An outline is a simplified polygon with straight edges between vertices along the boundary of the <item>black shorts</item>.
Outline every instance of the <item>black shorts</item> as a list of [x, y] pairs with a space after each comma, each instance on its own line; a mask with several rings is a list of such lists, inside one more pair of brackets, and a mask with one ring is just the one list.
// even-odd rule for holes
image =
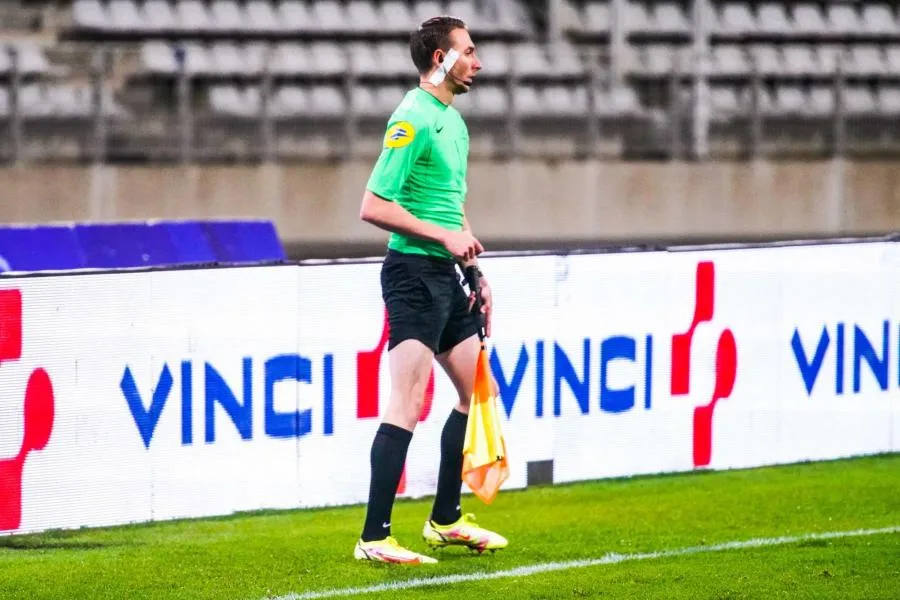
[[475, 314], [468, 310], [468, 297], [462, 285], [453, 260], [419, 255], [407, 254], [389, 250], [382, 266], [381, 275], [382, 296], [387, 309], [389, 324], [388, 350], [407, 339], [419, 340], [437, 354], [445, 352], [464, 340], [478, 332], [478, 321]]

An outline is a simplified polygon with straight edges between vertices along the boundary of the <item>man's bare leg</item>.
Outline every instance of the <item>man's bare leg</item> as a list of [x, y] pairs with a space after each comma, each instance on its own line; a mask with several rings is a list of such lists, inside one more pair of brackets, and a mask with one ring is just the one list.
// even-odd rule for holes
[[433, 352], [419, 340], [408, 339], [400, 343], [389, 352], [389, 360], [391, 376], [391, 393], [388, 408], [373, 441], [370, 455], [371, 475], [366, 518], [361, 539], [365, 542], [383, 539], [391, 535], [391, 515], [393, 505], [405, 462], [409, 444], [424, 403], [424, 396], [433, 360]]
[[443, 427], [441, 438], [441, 455], [437, 488], [430, 519], [441, 526], [456, 522], [461, 516], [460, 498], [461, 494], [461, 475], [463, 463], [462, 454], [471, 395], [474, 388], [475, 367], [480, 346], [477, 336], [473, 335], [437, 357], [438, 362], [447, 374], [456, 389], [458, 396], [457, 404], [450, 413]]
[[[432, 548], [450, 545], [462, 545], [478, 551], [503, 549], [507, 546], [507, 541], [503, 536], [477, 525], [471, 515], [464, 515], [461, 506], [463, 451], [469, 407], [474, 387], [475, 373], [480, 346], [477, 336], [473, 335], [455, 346], [449, 351], [437, 356], [438, 361], [456, 387], [459, 401], [445, 423], [441, 440], [441, 458], [437, 490], [431, 515], [423, 530], [423, 538]], [[497, 385], [492, 379], [492, 388], [496, 391]]]

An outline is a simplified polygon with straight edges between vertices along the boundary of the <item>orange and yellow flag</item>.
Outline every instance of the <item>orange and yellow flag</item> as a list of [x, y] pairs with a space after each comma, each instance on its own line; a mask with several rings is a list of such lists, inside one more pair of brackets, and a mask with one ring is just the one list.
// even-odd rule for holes
[[471, 399], [463, 452], [464, 460], [462, 474], [463, 480], [474, 493], [486, 504], [491, 504], [502, 485], [509, 476], [509, 470], [505, 442], [502, 435], [496, 400], [492, 390], [487, 352], [483, 343], [477, 361], [473, 395]]

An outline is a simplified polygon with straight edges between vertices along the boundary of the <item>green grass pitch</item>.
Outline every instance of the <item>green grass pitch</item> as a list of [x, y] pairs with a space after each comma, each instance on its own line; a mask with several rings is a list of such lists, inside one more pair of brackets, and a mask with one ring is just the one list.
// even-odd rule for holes
[[[680, 550], [764, 538], [894, 527], [900, 525], [900, 454], [855, 459], [744, 470], [643, 477], [502, 491], [491, 507], [466, 494], [463, 509], [510, 538], [510, 549], [482, 556], [457, 547], [435, 552], [440, 564], [428, 566], [379, 565], [354, 561], [351, 552], [364, 515], [364, 506], [243, 514], [210, 519], [0, 537], [0, 598], [65, 599], [159, 598], [227, 600], [256, 600], [415, 581], [409, 589], [384, 589], [364, 594], [366, 598], [464, 598], [663, 598], [706, 599], [771, 598], [900, 599], [900, 532], [804, 540], [774, 545], [684, 554]], [[429, 499], [398, 501], [393, 514], [393, 533], [403, 544], [427, 553], [419, 532], [431, 506]], [[528, 567], [585, 559], [599, 559], [614, 552], [627, 560], [528, 574]], [[428, 579], [471, 574], [476, 580], [430, 585]], [[491, 579], [487, 575], [519, 568], [519, 573]], [[658, 557], [634, 557], [651, 552], [671, 552]]]

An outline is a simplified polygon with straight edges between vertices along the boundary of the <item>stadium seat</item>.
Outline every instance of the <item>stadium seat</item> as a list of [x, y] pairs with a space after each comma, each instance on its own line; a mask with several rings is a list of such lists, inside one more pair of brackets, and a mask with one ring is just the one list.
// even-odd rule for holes
[[510, 55], [511, 49], [507, 44], [500, 42], [486, 42], [478, 45], [478, 54], [482, 64], [482, 71], [479, 76], [504, 76], [509, 72], [511, 60]]
[[374, 3], [366, 0], [352, 0], [346, 4], [346, 17], [348, 25], [348, 30], [369, 35], [376, 35], [381, 33], [382, 29], [382, 23], [378, 12]]
[[282, 25], [278, 18], [275, 10], [272, 4], [264, 0], [250, 0], [245, 6], [245, 13], [246, 17], [244, 23], [245, 28], [251, 32], [268, 33], [275, 33], [281, 31]]
[[789, 75], [794, 76], [807, 76], [817, 74], [820, 72], [814, 51], [812, 46], [804, 44], [785, 44], [782, 50], [784, 62], [784, 72]]
[[147, 41], [142, 44], [139, 59], [142, 71], [155, 74], [171, 75], [179, 72], [179, 66], [177, 62], [173, 51], [166, 42], [158, 41]]
[[719, 21], [720, 31], [731, 36], [742, 36], [756, 32], [758, 29], [757, 21], [748, 4], [744, 2], [728, 2], [723, 5], [721, 9]]
[[47, 100], [51, 107], [51, 116], [55, 118], [72, 118], [77, 119], [90, 117], [93, 113], [93, 105], [90, 88], [83, 84], [59, 84], [49, 87], [45, 92]]
[[793, 29], [798, 34], [821, 36], [827, 32], [827, 23], [822, 13], [816, 4], [804, 2], [800, 4], [795, 5], [793, 9]]
[[379, 108], [376, 97], [374, 88], [363, 85], [357, 85], [352, 90], [350, 94], [350, 107], [355, 114], [366, 117], [374, 117], [382, 114]]
[[850, 47], [848, 66], [848, 71], [853, 74], [864, 76], [870, 76], [882, 74], [885, 70], [881, 50], [879, 46], [874, 44], [858, 44]]
[[[42, 47], [32, 42], [14, 42], [9, 44], [13, 51], [15, 56], [15, 64], [18, 71], [24, 75], [48, 75], [51, 70], [49, 62]], [[0, 44], [0, 51], [7, 55], [8, 51], [7, 48]]]
[[546, 78], [551, 76], [553, 72], [547, 55], [545, 49], [535, 42], [520, 42], [515, 44], [511, 58], [516, 74], [527, 77], [541, 77]]
[[436, 16], [446, 14], [444, 6], [439, 2], [431, 0], [419, 0], [413, 3], [412, 13], [414, 17], [416, 27], [424, 21]]
[[877, 99], [878, 109], [880, 113], [893, 116], [900, 115], [900, 86], [893, 84], [885, 84], [880, 86], [877, 91]]
[[213, 62], [213, 57], [202, 42], [186, 42], [182, 44], [184, 51], [184, 67], [187, 74], [194, 76], [205, 76], [214, 73]]
[[340, 34], [349, 30], [352, 26], [344, 8], [340, 3], [335, 0], [313, 0], [310, 6], [310, 14], [312, 18], [315, 31], [322, 33], [336, 34]]
[[376, 51], [379, 70], [388, 76], [414, 76], [414, 68], [407, 44], [384, 41], [376, 44]]
[[546, 108], [543, 104], [539, 91], [538, 86], [531, 84], [521, 84], [516, 87], [512, 100], [517, 116], [525, 118], [533, 118], [546, 115]]
[[586, 91], [583, 86], [574, 87], [556, 84], [551, 84], [540, 87], [540, 102], [548, 114], [559, 116], [573, 117], [585, 114], [587, 108]]
[[482, 117], [500, 117], [507, 114], [509, 98], [504, 88], [499, 85], [484, 85], [479, 87], [478, 91], [473, 96], [473, 113]]
[[871, 34], [878, 35], [896, 35], [900, 32], [896, 18], [890, 6], [886, 4], [865, 2], [861, 5], [861, 31]]
[[900, 44], [890, 44], [885, 49], [885, 67], [887, 72], [894, 76], [900, 75]]
[[246, 30], [247, 20], [240, 6], [233, 0], [215, 0], [209, 5], [210, 25], [210, 30], [217, 32], [239, 33]]
[[309, 100], [307, 90], [300, 86], [292, 85], [285, 85], [274, 91], [272, 100], [271, 111], [271, 115], [276, 118], [283, 117], [294, 117], [303, 115], [309, 112]]
[[714, 74], [730, 77], [741, 77], [749, 75], [752, 71], [751, 65], [743, 47], [736, 45], [722, 45], [712, 48], [713, 56], [712, 69]]
[[16, 104], [19, 114], [26, 118], [44, 118], [52, 116], [54, 108], [51, 98], [47, 94], [42, 86], [38, 84], [27, 84], [20, 88]]
[[380, 13], [379, 18], [381, 25], [386, 33], [393, 34], [403, 34], [407, 35], [414, 30], [419, 25], [415, 21], [407, 3], [396, 0], [389, 0], [380, 4]]
[[347, 61], [346, 54], [338, 44], [333, 42], [312, 42], [309, 46], [309, 62], [315, 74], [326, 76], [338, 76], [347, 71]]
[[731, 120], [736, 116], [741, 114], [742, 110], [734, 87], [730, 86], [711, 86], [709, 95], [712, 120], [721, 122]]
[[610, 10], [608, 2], [589, 1], [584, 8], [584, 26], [583, 30], [587, 33], [598, 34], [604, 34], [610, 32], [611, 24]]
[[683, 74], [689, 72], [689, 56], [690, 49], [675, 45], [660, 44], [644, 46], [642, 54], [642, 71], [646, 74], [663, 77], [673, 74]]
[[212, 19], [205, 5], [199, 0], [178, 0], [175, 4], [175, 12], [178, 28], [185, 31], [202, 33], [212, 31], [213, 27]]
[[688, 17], [676, 3], [672, 2], [660, 2], [652, 5], [651, 13], [652, 29], [658, 33], [687, 35], [690, 31], [690, 23]]
[[834, 86], [819, 84], [811, 86], [808, 99], [808, 110], [812, 115], [824, 117], [834, 114], [835, 110], [835, 99]]
[[103, 4], [98, 0], [75, 0], [72, 7], [72, 19], [75, 27], [83, 29], [102, 30], [109, 28], [109, 18]]
[[315, 84], [310, 87], [309, 92], [309, 100], [310, 114], [317, 116], [341, 116], [345, 111], [346, 101], [340, 89], [336, 86], [319, 84]]
[[755, 44], [750, 47], [750, 52], [752, 59], [752, 63], [756, 72], [763, 75], [780, 75], [784, 73], [784, 69], [778, 48], [769, 44]]
[[775, 98], [778, 112], [784, 115], [790, 115], [799, 116], [808, 112], [807, 99], [800, 85], [787, 83], [779, 85], [776, 89]]
[[764, 2], [759, 5], [757, 12], [760, 32], [771, 35], [786, 36], [793, 33], [793, 28], [786, 9], [785, 5], [779, 2]]
[[860, 115], [874, 112], [875, 108], [875, 100], [867, 87], [861, 86], [849, 86], [844, 90], [843, 99], [845, 113], [853, 115]]
[[848, 35], [856, 34], [862, 31], [862, 25], [859, 20], [859, 15], [854, 7], [846, 4], [835, 4], [827, 4], [828, 23], [830, 31], [835, 34]]
[[493, 26], [484, 18], [483, 14], [472, 0], [449, 0], [446, 11], [448, 15], [455, 16], [462, 19], [469, 27], [474, 32], [492, 33]]
[[243, 50], [234, 41], [221, 41], [214, 42], [210, 45], [208, 54], [210, 59], [211, 72], [221, 76], [251, 75], [255, 73], [245, 64]]
[[585, 66], [578, 54], [577, 49], [570, 42], [562, 41], [549, 47], [549, 53], [551, 68], [554, 74], [563, 77], [575, 77], [584, 75], [586, 71]]
[[598, 114], [604, 117], [635, 117], [642, 116], [644, 112], [636, 93], [633, 87], [624, 86], [617, 86], [605, 93], [595, 94], [594, 109]]
[[820, 44], [817, 49], [817, 63], [819, 68], [819, 72], [824, 75], [832, 75], [836, 73], [840, 67], [842, 70], [845, 66], [843, 50], [841, 46], [836, 44]]
[[121, 32], [140, 33], [146, 31], [147, 27], [137, 6], [132, 0], [111, 0], [108, 5], [107, 9], [108, 19], [108, 27], [117, 32]]
[[380, 62], [375, 52], [374, 46], [368, 42], [353, 42], [347, 45], [345, 49], [348, 55], [348, 67], [352, 69], [355, 74], [360, 75], [370, 75], [380, 73]]
[[214, 114], [236, 117], [257, 117], [259, 112], [258, 95], [251, 92], [249, 88], [242, 90], [231, 84], [212, 86], [209, 91], [209, 105]]
[[314, 30], [314, 20], [310, 11], [305, 3], [297, 0], [285, 0], [278, 5], [278, 17], [284, 31], [301, 33]]
[[653, 32], [655, 28], [648, 8], [640, 3], [627, 1], [623, 4], [625, 8], [623, 18], [622, 25], [626, 31], [634, 33], [642, 33], [644, 34]]
[[162, 33], [175, 31], [180, 29], [179, 23], [176, 15], [169, 3], [165, 0], [146, 0], [143, 5], [142, 10], [143, 15], [141, 19], [148, 31], [158, 32]]
[[[401, 101], [404, 95], [408, 90], [407, 86], [391, 84], [389, 85], [380, 85], [376, 87], [374, 93], [378, 114], [386, 120]], [[468, 100], [468, 94], [461, 97], [463, 100], [461, 104]], [[453, 102], [456, 105], [458, 99]]]
[[274, 74], [288, 76], [294, 76], [312, 72], [312, 67], [309, 63], [307, 50], [300, 43], [294, 42], [284, 42], [276, 45], [272, 50], [269, 66], [270, 71]]
[[774, 118], [782, 118], [780, 107], [776, 101], [773, 92], [769, 89], [765, 87], [761, 87], [752, 91], [750, 97], [752, 102], [753, 94], [756, 94], [756, 100], [758, 104], [758, 109], [763, 117]]

